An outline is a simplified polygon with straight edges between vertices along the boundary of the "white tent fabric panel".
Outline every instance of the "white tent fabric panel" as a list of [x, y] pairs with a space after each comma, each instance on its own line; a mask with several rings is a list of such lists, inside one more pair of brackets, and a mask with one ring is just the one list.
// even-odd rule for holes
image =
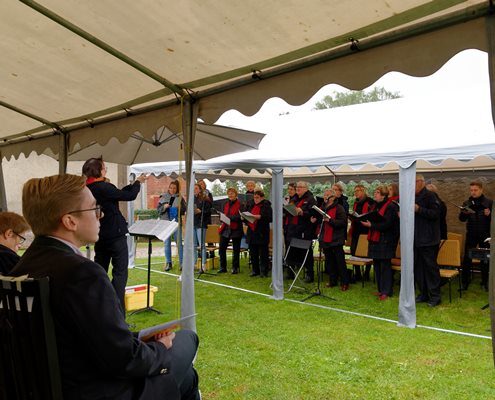
[[[29, 0], [3, 2], [0, 9], [0, 33], [3, 39], [0, 48], [4, 62], [0, 66], [1, 105], [19, 113], [0, 127], [1, 144], [3, 156], [18, 155], [18, 150], [30, 152], [33, 136], [51, 134], [54, 129], [79, 132], [69, 143], [108, 142], [110, 137], [117, 136], [122, 140], [137, 131], [147, 138], [162, 125], [178, 133], [181, 109], [175, 97], [190, 98], [199, 103], [199, 115], [206, 123], [213, 123], [226, 109], [235, 108], [246, 114], [254, 114], [266, 99], [278, 95], [292, 104], [302, 104], [325, 84], [334, 83], [353, 89], [365, 88], [389, 71], [399, 71], [416, 76], [430, 75], [456, 53], [470, 47], [487, 51], [486, 27], [489, 4], [484, 0], [451, 1], [397, 0], [363, 2], [358, 0], [293, 2], [279, 0], [267, 3], [258, 0], [247, 3], [220, 0], [213, 5], [189, 0], [164, 5], [153, 1], [138, 2], [122, 0], [117, 8], [113, 3], [90, 0], [84, 2], [47, 0], [41, 5]], [[25, 147], [16, 146], [16, 152], [8, 149], [12, 138], [26, 140]], [[35, 124], [24, 124], [26, 116], [32, 116]], [[360, 41], [351, 47], [350, 36]], [[161, 112], [156, 107], [173, 110]]]

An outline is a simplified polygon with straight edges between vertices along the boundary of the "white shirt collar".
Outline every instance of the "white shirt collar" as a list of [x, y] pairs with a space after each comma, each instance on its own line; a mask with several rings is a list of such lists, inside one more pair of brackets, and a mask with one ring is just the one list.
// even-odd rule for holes
[[75, 253], [79, 255], [84, 256], [84, 254], [80, 251], [78, 247], [77, 247], [72, 243], [58, 237], [52, 236], [48, 236], [59, 241], [65, 244], [71, 248]]

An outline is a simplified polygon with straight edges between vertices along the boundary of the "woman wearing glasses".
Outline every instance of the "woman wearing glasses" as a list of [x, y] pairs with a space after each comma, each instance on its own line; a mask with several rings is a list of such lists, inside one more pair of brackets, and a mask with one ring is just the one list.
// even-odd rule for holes
[[[103, 213], [100, 220], [99, 238], [94, 247], [95, 253], [95, 262], [100, 265], [108, 272], [110, 261], [112, 265], [112, 284], [121, 303], [121, 310], [125, 314], [124, 296], [128, 277], [128, 250], [126, 233], [128, 233], [127, 222], [119, 209], [119, 201], [131, 201], [135, 200], [140, 190], [140, 184], [147, 179], [143, 176], [138, 177], [134, 183], [124, 187], [120, 190], [106, 179], [107, 168], [101, 158], [91, 158], [85, 162], [81, 171], [86, 178], [86, 184], [95, 198]], [[99, 209], [94, 211], [98, 213]]]
[[8, 212], [0, 212], [0, 274], [4, 275], [8, 275], [14, 266], [16, 265], [20, 258], [17, 253], [19, 250], [21, 244], [25, 242], [25, 234], [30, 228], [28, 224], [24, 218], [16, 213]]

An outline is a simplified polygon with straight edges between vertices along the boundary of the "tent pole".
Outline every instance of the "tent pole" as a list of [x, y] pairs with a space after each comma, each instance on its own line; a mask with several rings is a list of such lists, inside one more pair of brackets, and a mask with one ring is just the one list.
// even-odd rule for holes
[[60, 131], [59, 132], [59, 174], [61, 175], [65, 174], [67, 170], [68, 154], [68, 134], [64, 132]]
[[[487, 36], [488, 48], [488, 63], [490, 86], [490, 93], [492, 116], [492, 120], [495, 126], [495, 15], [488, 15], [486, 18]], [[495, 245], [491, 244], [490, 249], [489, 274], [489, 299], [491, 324], [492, 344], [492, 352], [495, 365], [495, 296], [494, 292], [495, 288], [495, 273], [494, 269]], [[495, 209], [492, 207], [491, 216], [492, 216], [491, 223], [491, 237], [495, 238], [495, 221], [493, 215]]]
[[[194, 174], [192, 169], [194, 144], [198, 109], [198, 104], [193, 102], [191, 97], [183, 99], [182, 128], [184, 143], [186, 177], [187, 199], [187, 216], [194, 216]], [[187, 218], [184, 245], [184, 255], [181, 278], [181, 317], [183, 317], [195, 314], [194, 270], [194, 242], [193, 238], [194, 230], [194, 218]], [[184, 328], [196, 331], [196, 321], [194, 317], [184, 323]]]
[[416, 162], [414, 162], [407, 168], [400, 167], [399, 174], [400, 214], [401, 261], [401, 281], [399, 298], [398, 325], [411, 328], [416, 327], [416, 311], [414, 281], [414, 256], [413, 252], [414, 236], [414, 220], [415, 186]]
[[271, 198], [272, 202], [273, 217], [272, 226], [273, 231], [272, 252], [272, 276], [273, 298], [276, 300], [282, 300], [284, 297], [283, 274], [283, 217], [282, 205], [283, 193], [283, 169], [272, 169], [272, 194]]
[[6, 196], [5, 183], [3, 173], [3, 169], [2, 164], [3, 158], [0, 150], [0, 211], [7, 211], [7, 201]]

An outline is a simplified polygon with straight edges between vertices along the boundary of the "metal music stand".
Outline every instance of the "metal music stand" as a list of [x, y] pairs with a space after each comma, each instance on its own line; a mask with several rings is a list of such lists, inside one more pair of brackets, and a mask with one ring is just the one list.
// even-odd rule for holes
[[337, 301], [335, 298], [329, 296], [322, 293], [320, 288], [321, 284], [322, 268], [321, 270], [322, 256], [322, 252], [320, 244], [321, 239], [323, 230], [323, 225], [325, 221], [323, 217], [322, 220], [318, 239], [319, 247], [319, 259], [317, 263], [317, 286], [314, 292], [307, 297], [302, 300], [302, 302], [306, 301], [314, 297], [319, 296], [326, 298], [330, 300]]
[[[205, 230], [207, 230], [203, 228], [204, 209], [204, 205], [205, 199], [203, 199], [201, 211], [201, 219], [200, 223], [201, 231], [201, 236], [200, 240], [201, 240], [200, 246], [201, 262], [198, 273], [196, 279], [199, 279], [203, 274], [205, 275], [214, 276], [218, 275], [216, 273], [214, 274], [206, 271], [203, 267], [203, 247], [206, 247], [205, 240]], [[195, 234], [196, 236], [196, 231]], [[206, 248], [205, 251], [206, 253]]]
[[129, 228], [129, 233], [131, 236], [148, 238], [148, 253], [147, 276], [147, 298], [146, 307], [131, 312], [130, 316], [145, 311], [152, 311], [161, 315], [161, 312], [150, 305], [150, 284], [151, 266], [152, 244], [152, 239], [156, 238], [161, 240], [165, 240], [173, 234], [178, 227], [177, 223], [173, 221], [155, 220], [141, 220], [143, 221], [138, 221]]

